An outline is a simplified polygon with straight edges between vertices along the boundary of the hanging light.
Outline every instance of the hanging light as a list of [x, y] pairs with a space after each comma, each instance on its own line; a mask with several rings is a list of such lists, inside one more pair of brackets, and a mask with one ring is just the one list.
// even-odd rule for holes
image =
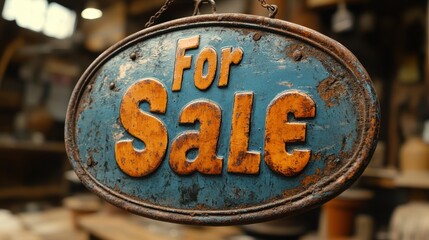
[[86, 6], [84, 10], [81, 13], [81, 17], [85, 19], [91, 20], [100, 18], [101, 16], [102, 18], [103, 13], [98, 7], [97, 3], [94, 1], [89, 1]]

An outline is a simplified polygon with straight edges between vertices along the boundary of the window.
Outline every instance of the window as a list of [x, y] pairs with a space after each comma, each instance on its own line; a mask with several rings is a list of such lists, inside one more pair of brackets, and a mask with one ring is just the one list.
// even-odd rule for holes
[[75, 26], [76, 16], [75, 12], [56, 3], [52, 3], [48, 4], [47, 0], [6, 0], [2, 13], [2, 17], [7, 20], [11, 21], [15, 20], [18, 26], [38, 32], [43, 32], [45, 35], [61, 39], [69, 37], [73, 34]]

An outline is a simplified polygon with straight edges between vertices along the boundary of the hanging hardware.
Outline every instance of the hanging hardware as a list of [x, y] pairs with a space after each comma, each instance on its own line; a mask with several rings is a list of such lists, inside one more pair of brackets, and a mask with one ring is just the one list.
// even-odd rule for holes
[[212, 8], [212, 13], [215, 14], [216, 14], [216, 4], [214, 0], [196, 0], [195, 2], [195, 6], [193, 14], [195, 17], [195, 15], [199, 15], [200, 13], [199, 9], [202, 3], [210, 3]]
[[159, 18], [169, 7], [175, 0], [166, 0], [166, 1], [162, 7], [153, 15], [145, 25], [145, 28], [147, 28], [151, 26], [155, 23], [155, 21], [159, 19]]
[[269, 17], [271, 18], [275, 18], [276, 15], [278, 11], [278, 6], [273, 4], [269, 4], [264, 0], [258, 0], [261, 4], [262, 7], [267, 9], [269, 13]]
[[[145, 25], [145, 28], [147, 28], [155, 24], [155, 23], [164, 12], [169, 8], [171, 4], [173, 4], [175, 0], [166, 0], [166, 1], [162, 7], [153, 15]], [[210, 3], [212, 7], [212, 13], [216, 15], [216, 4], [214, 0], [196, 0], [193, 15], [199, 15], [200, 12], [199, 9], [202, 3]], [[271, 18], [275, 18], [276, 15], [278, 11], [278, 6], [273, 4], [269, 4], [264, 0], [258, 0], [261, 4], [262, 7], [267, 9], [269, 13], [268, 16]]]

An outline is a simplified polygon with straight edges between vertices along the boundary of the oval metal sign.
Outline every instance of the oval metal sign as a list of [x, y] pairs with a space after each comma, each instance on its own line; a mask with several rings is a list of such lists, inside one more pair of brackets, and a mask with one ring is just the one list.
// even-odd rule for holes
[[132, 35], [103, 53], [86, 71], [76, 86], [69, 106], [66, 127], [66, 147], [72, 166], [81, 180], [89, 189], [116, 206], [147, 217], [179, 223], [223, 225], [257, 222], [281, 216], [295, 214], [320, 205], [343, 191], [358, 178], [368, 163], [376, 143], [379, 121], [378, 103], [369, 76], [355, 57], [339, 43], [309, 29], [279, 20], [238, 14], [197, 16], [181, 19], [153, 27]]

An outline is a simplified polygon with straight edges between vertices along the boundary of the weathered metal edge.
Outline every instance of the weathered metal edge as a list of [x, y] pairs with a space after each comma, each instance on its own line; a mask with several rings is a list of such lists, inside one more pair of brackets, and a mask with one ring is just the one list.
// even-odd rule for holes
[[[309, 209], [317, 206], [339, 194], [353, 183], [361, 174], [367, 165], [374, 150], [378, 135], [379, 123], [379, 105], [377, 99], [370, 96], [375, 96], [373, 87], [368, 75], [354, 55], [337, 42], [325, 36], [310, 29], [291, 23], [279, 20], [242, 14], [221, 14], [217, 15], [205, 15], [185, 18], [158, 25], [141, 31], [128, 37], [111, 47], [98, 57], [84, 73], [76, 86], [70, 101], [66, 121], [65, 137], [66, 147], [72, 166], [83, 183], [92, 191], [101, 196], [111, 203], [138, 214], [161, 220], [192, 224], [219, 225], [229, 225], [258, 222], [288, 214], [297, 214], [304, 206]], [[168, 208], [146, 204], [142, 204], [130, 198], [117, 193], [103, 186], [86, 171], [77, 155], [74, 139], [75, 128], [74, 123], [77, 104], [84, 89], [102, 64], [123, 49], [145, 38], [182, 28], [197, 27], [207, 25], [237, 26], [263, 30], [294, 37], [303, 41], [311, 43], [341, 62], [353, 73], [366, 89], [364, 100], [370, 102], [365, 106], [369, 106], [364, 117], [371, 120], [369, 125], [364, 127], [361, 136], [367, 136], [361, 142], [355, 156], [351, 157], [352, 161], [328, 180], [320, 182], [301, 194], [295, 196], [291, 199], [282, 199], [269, 204], [235, 210], [209, 211], [194, 211]], [[363, 148], [364, 144], [373, 148]], [[327, 194], [321, 194], [322, 189]], [[309, 191], [313, 189], [319, 191]]]

